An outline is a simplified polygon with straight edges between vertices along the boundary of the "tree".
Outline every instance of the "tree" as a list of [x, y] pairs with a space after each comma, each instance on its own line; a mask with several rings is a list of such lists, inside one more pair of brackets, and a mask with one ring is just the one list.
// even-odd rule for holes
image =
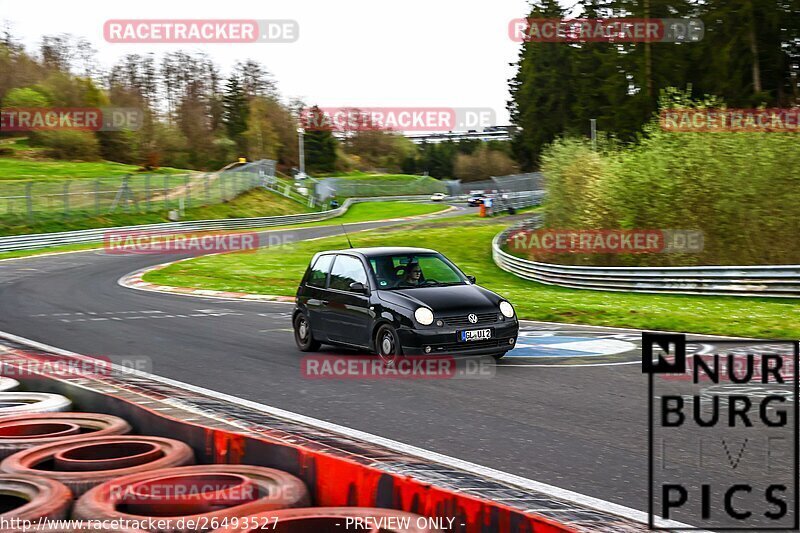
[[[574, 53], [573, 47], [563, 43], [531, 42], [523, 42], [517, 65], [517, 73], [510, 83], [511, 100], [508, 104], [512, 122], [522, 129], [513, 138], [514, 152], [517, 160], [528, 170], [537, 164], [543, 147], [567, 129], [570, 123], [570, 106], [574, 99], [572, 70], [571, 66]], [[534, 18], [563, 18], [564, 12], [556, 0], [545, 0], [533, 6], [529, 17]]]
[[248, 59], [243, 62], [237, 62], [234, 68], [234, 74], [248, 98], [260, 96], [277, 96], [277, 88], [272, 76], [261, 64], [252, 59]]
[[36, 108], [47, 107], [49, 104], [49, 100], [45, 94], [34, 88], [30, 87], [16, 88], [9, 91], [2, 100], [2, 104], [4, 108]]
[[223, 120], [228, 136], [235, 144], [239, 152], [243, 154], [247, 152], [247, 141], [244, 135], [248, 128], [248, 102], [244, 91], [240, 85], [238, 80], [235, 76], [231, 76], [228, 80], [223, 99]]
[[247, 123], [247, 130], [242, 134], [246, 142], [248, 158], [252, 160], [265, 159], [276, 159], [279, 147], [279, 138], [271, 121], [269, 112], [267, 99], [263, 97], [255, 97], [250, 102]]
[[377, 129], [357, 129], [347, 138], [344, 144], [344, 150], [346, 154], [357, 156], [359, 170], [382, 169], [388, 172], [396, 172], [400, 171], [404, 160], [416, 153], [416, 148], [412, 142], [401, 135]]
[[502, 151], [494, 150], [490, 149], [488, 145], [482, 145], [471, 154], [460, 153], [456, 155], [454, 166], [454, 176], [464, 181], [475, 181], [487, 179], [493, 176], [501, 176], [513, 174], [519, 172], [519, 168], [509, 156]]
[[[336, 148], [337, 142], [330, 130], [323, 128], [306, 129], [304, 136], [305, 148], [306, 168], [309, 173], [320, 172], [333, 172], [336, 168]], [[313, 106], [309, 112], [309, 124], [322, 124], [322, 112], [319, 107]]]

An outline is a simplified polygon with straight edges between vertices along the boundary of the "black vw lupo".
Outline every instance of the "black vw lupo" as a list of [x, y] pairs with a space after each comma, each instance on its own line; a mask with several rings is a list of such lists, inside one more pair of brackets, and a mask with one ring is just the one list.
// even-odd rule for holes
[[369, 349], [388, 361], [400, 355], [437, 354], [459, 354], [492, 355], [498, 359], [515, 346], [519, 325], [512, 305], [498, 295], [475, 284], [475, 278], [464, 274], [443, 255], [433, 250], [417, 248], [375, 247], [321, 252], [315, 255], [306, 271], [298, 290], [293, 318], [295, 340], [301, 351], [315, 351], [324, 343]]

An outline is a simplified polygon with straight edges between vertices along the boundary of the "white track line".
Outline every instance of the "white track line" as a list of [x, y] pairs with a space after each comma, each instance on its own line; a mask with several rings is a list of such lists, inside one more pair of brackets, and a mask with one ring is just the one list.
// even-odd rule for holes
[[[166, 384], [225, 401], [233, 404], [252, 409], [277, 417], [337, 433], [348, 437], [447, 466], [529, 491], [533, 491], [571, 503], [621, 517], [644, 524], [648, 523], [647, 513], [624, 506], [494, 469], [354, 429], [278, 408], [255, 402], [157, 375], [135, 370], [113, 364], [115, 370], [144, 377]], [[6, 332], [0, 331], [0, 337], [39, 350], [66, 356], [86, 357], [78, 354]], [[692, 526], [673, 521], [659, 521], [659, 527], [687, 528]], [[695, 532], [703, 533], [700, 529]]]

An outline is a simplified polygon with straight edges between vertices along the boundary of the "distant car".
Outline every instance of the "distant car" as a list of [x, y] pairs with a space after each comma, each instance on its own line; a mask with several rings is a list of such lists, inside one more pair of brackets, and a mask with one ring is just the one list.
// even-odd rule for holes
[[443, 193], [438, 192], [431, 195], [430, 200], [435, 202], [439, 202], [444, 200], [445, 199], [447, 195]]
[[471, 207], [476, 207], [482, 205], [486, 196], [482, 194], [474, 194], [469, 197], [467, 201], [467, 205]]
[[301, 351], [317, 351], [322, 343], [366, 349], [375, 352], [388, 364], [403, 355], [428, 354], [462, 354], [491, 355], [498, 359], [515, 346], [519, 325], [513, 306], [499, 295], [475, 284], [475, 278], [464, 274], [442, 254], [430, 249], [378, 247], [319, 252], [313, 257], [298, 288], [292, 319], [296, 344]]

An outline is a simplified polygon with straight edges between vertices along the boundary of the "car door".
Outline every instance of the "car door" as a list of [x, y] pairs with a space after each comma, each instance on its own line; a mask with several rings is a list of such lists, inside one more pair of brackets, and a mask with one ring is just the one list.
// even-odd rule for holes
[[307, 309], [309, 324], [314, 335], [317, 340], [326, 340], [328, 336], [324, 315], [325, 307], [328, 303], [329, 299], [329, 291], [327, 287], [330, 268], [333, 262], [335, 256], [332, 254], [318, 256], [312, 267], [306, 282], [306, 286], [304, 291], [306, 299], [305, 304]]
[[369, 346], [371, 318], [369, 306], [369, 295], [353, 291], [350, 287], [350, 283], [359, 282], [369, 287], [366, 269], [360, 258], [351, 255], [339, 254], [334, 261], [330, 274], [328, 294], [324, 314], [325, 327], [330, 340], [362, 346]]

